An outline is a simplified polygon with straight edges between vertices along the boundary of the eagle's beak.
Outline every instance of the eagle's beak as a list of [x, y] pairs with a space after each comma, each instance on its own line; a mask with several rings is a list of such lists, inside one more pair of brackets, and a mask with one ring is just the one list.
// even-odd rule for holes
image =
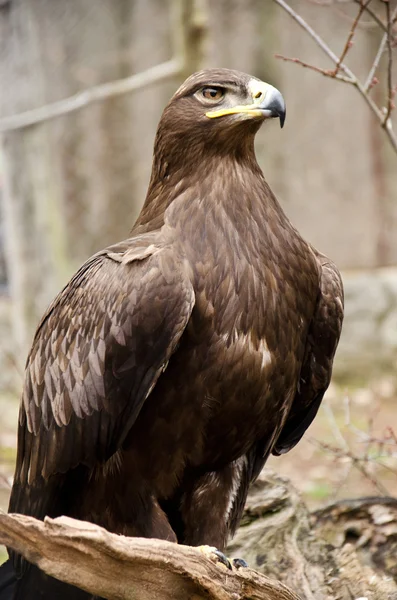
[[251, 79], [248, 86], [252, 96], [253, 102], [252, 104], [236, 106], [207, 112], [206, 116], [210, 118], [215, 118], [232, 114], [243, 114], [254, 117], [274, 118], [278, 117], [280, 120], [280, 126], [283, 127], [286, 115], [285, 101], [281, 93], [274, 87], [269, 84], [255, 79]]

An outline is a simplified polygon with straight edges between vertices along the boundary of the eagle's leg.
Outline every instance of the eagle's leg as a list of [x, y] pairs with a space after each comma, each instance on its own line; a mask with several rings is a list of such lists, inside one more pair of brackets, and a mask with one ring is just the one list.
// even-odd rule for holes
[[180, 543], [196, 546], [206, 545], [215, 547], [221, 551], [225, 549], [229, 535], [233, 534], [241, 518], [248, 490], [248, 480], [246, 470], [246, 456], [227, 465], [222, 469], [198, 475], [191, 474], [189, 485], [184, 487], [184, 492], [180, 501], [180, 516], [183, 523], [183, 531], [182, 536], [178, 536]]
[[180, 517], [184, 527], [179, 528], [178, 542], [198, 547], [211, 561], [223, 564], [227, 569], [246, 567], [247, 563], [241, 558], [230, 559], [223, 554], [229, 537], [233, 534], [240, 521], [248, 491], [247, 460], [245, 456], [219, 470], [197, 475], [190, 474], [190, 484], [184, 487], [184, 491], [179, 503]]
[[186, 487], [180, 502], [180, 512], [183, 525], [183, 536], [182, 543], [193, 546], [199, 546], [204, 545], [214, 547], [223, 551], [227, 542], [229, 530], [229, 518], [234, 499], [233, 471], [232, 465], [228, 465], [223, 470], [204, 473], [200, 475], [192, 476], [189, 486]]
[[114, 533], [132, 537], [140, 537], [162, 539], [173, 542], [177, 542], [177, 537], [170, 523], [167, 515], [152, 492], [150, 482], [143, 480], [138, 471], [134, 470], [131, 462], [127, 464], [127, 458], [124, 457], [124, 463], [130, 467], [112, 471], [101, 469], [102, 477], [91, 477], [84, 491], [83, 501], [72, 510], [58, 514], [67, 514], [76, 518], [93, 522], [105, 528]]

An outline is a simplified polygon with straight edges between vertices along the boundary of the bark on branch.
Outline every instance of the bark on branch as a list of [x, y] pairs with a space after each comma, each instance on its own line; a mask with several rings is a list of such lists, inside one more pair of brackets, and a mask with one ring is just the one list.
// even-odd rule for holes
[[49, 574], [91, 592], [110, 599], [169, 600], [333, 600], [354, 600], [365, 598], [369, 600], [397, 600], [397, 499], [385, 497], [365, 498], [340, 502], [313, 513], [309, 512], [298, 493], [288, 481], [265, 469], [251, 488], [241, 525], [227, 551], [228, 556], [243, 557], [253, 569], [228, 570], [220, 564], [215, 564], [196, 548], [181, 546], [162, 541], [116, 536], [88, 523], [63, 518], [43, 522], [19, 515], [0, 515], [0, 542], [14, 548]]
[[124, 600], [135, 598], [142, 600], [198, 600], [202, 599], [211, 600], [300, 600], [282, 584], [250, 569], [231, 571], [219, 564], [215, 564], [197, 548], [181, 546], [165, 541], [125, 537], [112, 534], [97, 526], [65, 517], [54, 519], [47, 518], [44, 522], [22, 515], [0, 513], [0, 542], [14, 549], [50, 575], [81, 588], [93, 594], [113, 600]]

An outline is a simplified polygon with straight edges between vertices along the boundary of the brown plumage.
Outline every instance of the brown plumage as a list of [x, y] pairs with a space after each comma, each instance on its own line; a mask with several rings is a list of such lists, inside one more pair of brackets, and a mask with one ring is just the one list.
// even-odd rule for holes
[[[288, 220], [266, 182], [254, 155], [254, 135], [266, 117], [279, 116], [282, 123], [286, 112], [280, 93], [270, 86], [237, 71], [205, 70], [190, 77], [175, 94], [163, 113], [156, 136], [152, 175], [145, 204], [129, 239], [98, 253], [86, 262], [50, 306], [39, 325], [27, 363], [19, 423], [17, 466], [9, 510], [40, 517], [64, 514], [94, 522], [121, 534], [164, 538], [188, 544], [210, 544], [222, 549], [239, 522], [250, 482], [256, 477], [270, 453], [283, 454], [297, 443], [313, 419], [330, 380], [332, 363], [342, 324], [343, 298], [341, 278], [334, 264], [304, 241]], [[51, 598], [50, 583], [46, 578], [44, 598]], [[65, 585], [63, 598], [77, 598]], [[20, 574], [25, 571], [24, 565], [15, 560]]]

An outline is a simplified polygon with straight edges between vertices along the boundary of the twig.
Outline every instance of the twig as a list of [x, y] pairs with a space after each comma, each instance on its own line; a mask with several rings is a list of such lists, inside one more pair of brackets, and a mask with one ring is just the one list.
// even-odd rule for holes
[[[337, 64], [339, 59], [338, 58], [324, 41], [308, 24], [303, 18], [299, 15], [283, 0], [273, 0], [281, 7], [313, 38], [321, 49], [325, 52], [334, 63]], [[349, 71], [345, 65], [341, 64], [340, 66], [345, 72], [349, 76], [354, 77], [352, 73], [347, 71]]]
[[341, 476], [338, 482], [337, 481], [328, 500], [327, 498], [327, 504], [332, 503], [336, 501], [339, 493], [342, 489], [348, 480], [352, 469], [354, 465], [352, 461], [348, 461], [346, 465], [346, 470]]
[[[383, 31], [387, 32], [387, 27], [382, 21], [376, 14], [376, 13], [366, 6], [365, 10], [378, 25]], [[357, 4], [362, 5], [362, 0], [355, 0], [353, 1]]]
[[326, 443], [311, 438], [311, 442], [312, 442], [323, 450], [334, 455], [336, 458], [345, 459], [349, 459], [357, 470], [361, 472], [364, 477], [369, 480], [376, 489], [383, 495], [387, 496], [389, 493], [386, 487], [374, 477], [371, 474], [368, 470], [365, 465], [369, 463], [370, 459], [366, 456], [362, 457], [357, 456], [350, 450], [352, 449], [347, 450], [344, 448], [338, 448]]
[[346, 42], [341, 55], [337, 63], [334, 71], [332, 76], [336, 76], [340, 68], [340, 66], [343, 62], [347, 54], [353, 43], [353, 40], [357, 26], [362, 15], [365, 9], [369, 4], [372, 0], [368, 0], [365, 3], [361, 2], [360, 4], [360, 8], [356, 17], [353, 23]]
[[[397, 476], [397, 471], [395, 468], [391, 467], [383, 462], [379, 461], [378, 464], [379, 467], [381, 467], [386, 470], [393, 474], [395, 476]], [[389, 458], [387, 456], [383, 458]]]
[[301, 59], [289, 57], [279, 54], [275, 54], [275, 57], [280, 59], [286, 62], [292, 62], [300, 65], [303, 67], [310, 69], [323, 75], [329, 77], [335, 78], [335, 79], [349, 83], [352, 83], [351, 79], [342, 75], [336, 73], [332, 70], [325, 69], [312, 65], [301, 60]]
[[[7, 362], [10, 364], [17, 374], [20, 381], [22, 381], [24, 377], [24, 370], [19, 363], [16, 356], [14, 351], [7, 350], [4, 352]], [[19, 384], [18, 387], [14, 392], [16, 391], [17, 395], [19, 395]]]
[[367, 93], [371, 90], [374, 84], [374, 79], [376, 71], [379, 65], [380, 60], [385, 49], [388, 38], [388, 34], [386, 32], [382, 38], [382, 39], [380, 44], [375, 58], [368, 75], [365, 83], [364, 88]]
[[393, 89], [392, 74], [392, 68], [393, 64], [392, 51], [391, 41], [392, 31], [392, 19], [394, 19], [395, 14], [397, 11], [397, 7], [391, 18], [390, 11], [390, 3], [388, 0], [385, 4], [386, 15], [387, 25], [387, 44], [388, 56], [387, 79], [387, 110], [383, 126], [387, 128], [391, 125], [389, 122], [390, 116], [392, 111], [395, 107], [394, 102], [394, 97], [395, 93]]
[[[345, 82], [355, 87], [364, 99], [367, 104], [375, 115], [386, 134], [395, 152], [397, 153], [397, 138], [393, 130], [390, 118], [386, 120], [384, 114], [372, 99], [363, 85], [349, 68], [344, 63], [339, 61], [339, 59], [320, 36], [309, 26], [303, 18], [299, 15], [283, 0], [273, 0], [282, 8], [306, 31], [323, 51], [347, 76]], [[322, 74], [335, 79], [340, 78], [335, 75], [335, 70], [328, 73], [326, 70], [319, 70]], [[299, 59], [289, 59], [283, 56], [283, 60], [288, 60], [299, 63]], [[394, 17], [389, 21], [389, 30], [391, 27], [391, 21]]]
[[[350, 398], [346, 395], [344, 399], [345, 415], [345, 427], [354, 434], [359, 442], [364, 444], [362, 452], [356, 453], [342, 431], [336, 420], [331, 404], [325, 400], [323, 404], [323, 409], [325, 412], [337, 445], [334, 445], [311, 438], [310, 441], [326, 452], [334, 455], [336, 459], [348, 460], [348, 465], [357, 469], [365, 478], [369, 480], [374, 487], [384, 495], [388, 494], [386, 487], [379, 481], [375, 475], [370, 472], [369, 467], [374, 464], [378, 467], [385, 469], [397, 476], [397, 471], [391, 466], [379, 460], [384, 459], [397, 458], [397, 453], [393, 454], [393, 448], [397, 448], [397, 436], [391, 427], [387, 428], [384, 433], [383, 437], [378, 437], [373, 434], [374, 426], [374, 418], [378, 412], [373, 412], [368, 421], [367, 431], [365, 432], [359, 429], [353, 425], [351, 417]], [[349, 467], [338, 487], [340, 488], [350, 472]], [[376, 450], [376, 455], [373, 454], [374, 445]]]
[[7, 478], [7, 476], [2, 473], [0, 473], [0, 487], [2, 487], [4, 489], [10, 490], [12, 486], [11, 485], [9, 478]]
[[172, 59], [172, 60], [162, 63], [130, 77], [99, 85], [83, 91], [63, 100], [21, 113], [0, 119], [0, 133], [2, 133], [34, 125], [68, 114], [98, 101], [125, 94], [141, 88], [174, 76], [180, 74], [182, 67], [180, 59]]
[[[387, 27], [375, 12], [374, 12], [366, 5], [363, 9], [381, 29], [385, 32], [387, 32]], [[322, 0], [324, 1], [316, 0], [309, 0], [310, 2], [319, 6], [341, 5], [349, 3], [349, 0]], [[354, 0], [352, 1], [361, 6], [363, 4], [363, 0]], [[394, 22], [392, 19], [392, 23]]]
[[325, 412], [333, 434], [334, 438], [337, 440], [344, 450], [348, 451], [349, 447], [347, 442], [343, 436], [339, 427], [336, 420], [334, 413], [330, 404], [326, 399], [323, 403], [323, 408]]
[[394, 431], [392, 427], [388, 426], [386, 429], [386, 433], [387, 439], [393, 440], [397, 447], [397, 435]]

